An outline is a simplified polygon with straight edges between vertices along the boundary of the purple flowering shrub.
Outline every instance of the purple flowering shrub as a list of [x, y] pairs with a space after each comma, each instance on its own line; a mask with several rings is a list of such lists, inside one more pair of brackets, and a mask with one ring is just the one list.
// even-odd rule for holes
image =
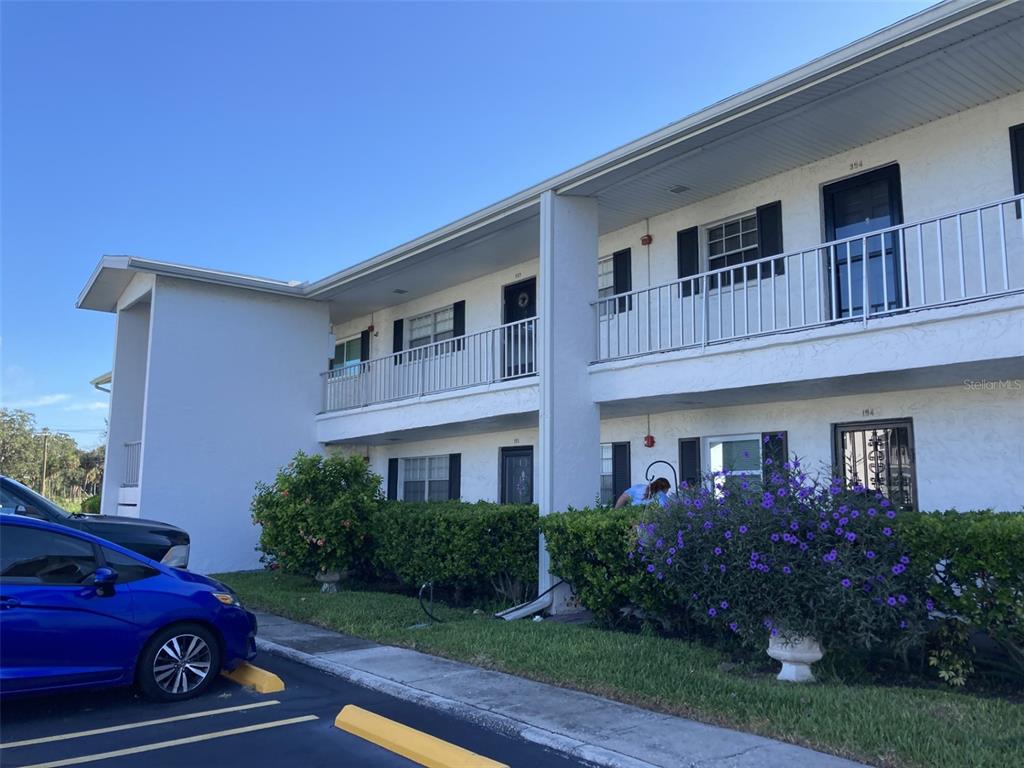
[[920, 638], [928, 611], [921, 581], [908, 571], [910, 554], [896, 533], [896, 519], [904, 514], [883, 497], [860, 486], [848, 489], [840, 478], [811, 478], [794, 458], [763, 479], [719, 472], [697, 487], [682, 486], [667, 509], [649, 508], [637, 531], [637, 554], [647, 576], [672, 588], [697, 619], [752, 646], [763, 647], [769, 634], [811, 635], [829, 649], [886, 645], [895, 649], [906, 648]]

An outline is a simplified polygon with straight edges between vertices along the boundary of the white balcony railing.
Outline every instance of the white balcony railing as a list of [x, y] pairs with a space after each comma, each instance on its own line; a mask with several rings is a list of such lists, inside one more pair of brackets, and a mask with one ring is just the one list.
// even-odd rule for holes
[[139, 483], [142, 441], [124, 442], [124, 460], [122, 472], [122, 487], [137, 487]]
[[537, 317], [422, 346], [321, 374], [323, 383], [323, 408], [325, 412], [357, 408], [367, 405], [534, 375], [537, 371]]
[[912, 310], [970, 301], [1024, 290], [1024, 219], [1020, 216], [1024, 195], [923, 221], [891, 227], [789, 253], [702, 273], [665, 284], [594, 301], [598, 339], [598, 362], [663, 351], [703, 346], [743, 338], [856, 320], [865, 324], [875, 318]]

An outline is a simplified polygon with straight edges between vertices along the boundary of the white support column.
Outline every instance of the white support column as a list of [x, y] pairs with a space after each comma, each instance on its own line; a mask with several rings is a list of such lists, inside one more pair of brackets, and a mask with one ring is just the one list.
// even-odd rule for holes
[[[598, 245], [598, 217], [596, 200], [582, 197], [561, 197], [550, 191], [542, 193], [540, 211], [539, 321], [539, 387], [540, 391], [538, 451], [539, 469], [538, 496], [540, 515], [593, 504], [600, 491], [600, 411], [590, 397], [588, 366], [596, 351], [596, 333], [591, 302], [597, 299], [596, 265]], [[539, 564], [539, 585], [542, 592], [556, 580], [549, 570], [549, 559], [542, 537]], [[556, 588], [553, 611], [565, 610], [568, 587]]]

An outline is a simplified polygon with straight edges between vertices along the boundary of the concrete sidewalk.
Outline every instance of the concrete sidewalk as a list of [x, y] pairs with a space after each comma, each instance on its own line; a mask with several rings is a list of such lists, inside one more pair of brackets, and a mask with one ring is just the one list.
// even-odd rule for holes
[[560, 751], [584, 761], [611, 768], [742, 768], [748, 766], [762, 768], [855, 768], [859, 764], [789, 744], [650, 711], [593, 696], [396, 647], [384, 646], [272, 615], [259, 613], [259, 649], [290, 658], [357, 684], [406, 700], [425, 705]]

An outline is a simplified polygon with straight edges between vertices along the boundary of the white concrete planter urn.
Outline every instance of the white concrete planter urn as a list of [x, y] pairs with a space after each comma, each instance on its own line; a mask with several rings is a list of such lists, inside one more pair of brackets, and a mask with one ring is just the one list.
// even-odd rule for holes
[[822, 658], [824, 654], [818, 641], [811, 637], [785, 635], [784, 631], [779, 633], [770, 636], [767, 654], [772, 658], [782, 663], [782, 668], [777, 677], [781, 681], [805, 683], [816, 681], [812, 671], [810, 665]]
[[344, 575], [338, 571], [319, 571], [315, 577], [316, 581], [321, 584], [321, 592], [328, 593], [334, 593], [338, 592], [338, 584]]

